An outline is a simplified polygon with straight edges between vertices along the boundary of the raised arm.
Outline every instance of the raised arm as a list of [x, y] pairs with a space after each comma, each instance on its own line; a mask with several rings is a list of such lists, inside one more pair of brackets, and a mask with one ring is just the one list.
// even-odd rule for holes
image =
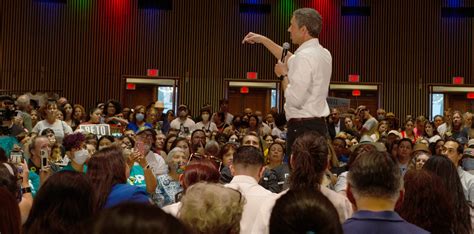
[[[281, 59], [282, 51], [282, 47], [274, 42], [270, 39], [262, 35], [251, 32], [249, 32], [244, 38], [242, 41], [242, 44], [249, 43], [249, 44], [253, 44], [257, 43], [258, 44], [262, 44], [273, 54], [276, 59]], [[288, 52], [287, 56], [291, 56], [293, 54], [290, 52]]]

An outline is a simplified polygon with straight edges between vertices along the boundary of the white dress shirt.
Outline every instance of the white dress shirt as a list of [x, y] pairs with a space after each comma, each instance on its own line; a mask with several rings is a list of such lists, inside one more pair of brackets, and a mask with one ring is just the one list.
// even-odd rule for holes
[[[269, 223], [273, 207], [275, 204], [277, 199], [283, 195], [289, 190], [286, 190], [273, 197], [268, 199], [265, 203], [261, 205], [261, 208], [258, 214], [253, 227], [252, 233], [257, 234], [265, 234], [269, 233]], [[352, 205], [348, 199], [344, 196], [329, 189], [325, 187], [321, 186], [321, 190], [322, 194], [328, 198], [335, 207], [338, 213], [340, 223], [342, 224], [343, 222], [351, 217], [353, 213]]]
[[457, 169], [463, 189], [463, 191], [465, 195], [466, 200], [472, 205], [474, 205], [474, 175], [470, 174], [470, 173], [463, 170], [461, 166], [460, 165]]
[[326, 100], [328, 93], [332, 70], [332, 57], [329, 51], [321, 46], [317, 38], [306, 41], [302, 44], [288, 60], [288, 75], [289, 83], [284, 93], [286, 98], [285, 111], [287, 120], [294, 118], [327, 117], [330, 112], [328, 104]]
[[243, 197], [245, 197], [246, 201], [240, 223], [240, 233], [243, 234], [252, 233], [252, 229], [260, 209], [265, 200], [271, 199], [277, 195], [267, 190], [258, 184], [258, 182], [253, 177], [242, 175], [236, 175], [229, 184], [224, 185], [227, 187], [235, 189], [241, 192]]

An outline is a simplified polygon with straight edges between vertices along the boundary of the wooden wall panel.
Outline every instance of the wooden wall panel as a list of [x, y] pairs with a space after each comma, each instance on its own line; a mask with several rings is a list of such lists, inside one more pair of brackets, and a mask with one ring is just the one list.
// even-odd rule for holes
[[[261, 0], [252, 2], [271, 4], [272, 9], [270, 14], [239, 13], [239, 3], [245, 0], [173, 0], [173, 11], [147, 10], [139, 9], [135, 0], [69, 0], [67, 5], [40, 3], [30, 0], [0, 1], [0, 90], [58, 90], [73, 102], [82, 103], [87, 107], [110, 98], [121, 99], [122, 91], [120, 80], [122, 75], [144, 75], [147, 68], [159, 68], [160, 75], [181, 77], [179, 97], [180, 102], [188, 104], [195, 114], [204, 103], [209, 103], [217, 110], [218, 100], [224, 96], [224, 78], [243, 78], [248, 71], [258, 72], [259, 79], [274, 80], [273, 67], [277, 60], [260, 45], [241, 45], [241, 39], [250, 31], [265, 34], [279, 44], [290, 40], [287, 30], [292, 11], [300, 7], [312, 7], [321, 12], [324, 20], [323, 30], [320, 38], [321, 44], [331, 51], [333, 58], [333, 81], [346, 81], [348, 74], [360, 74], [362, 82], [383, 82], [381, 106], [402, 116], [409, 114], [417, 115], [428, 112], [428, 83], [451, 83], [451, 76], [465, 76], [465, 83], [474, 84], [474, 27], [473, 18], [441, 18], [441, 7], [452, 6], [452, 0], [400, 0], [394, 1], [360, 0]], [[371, 17], [341, 16], [340, 8], [347, 5], [371, 6]], [[458, 6], [474, 7], [474, 0], [456, 0]], [[292, 45], [291, 51], [296, 50], [297, 46]]]

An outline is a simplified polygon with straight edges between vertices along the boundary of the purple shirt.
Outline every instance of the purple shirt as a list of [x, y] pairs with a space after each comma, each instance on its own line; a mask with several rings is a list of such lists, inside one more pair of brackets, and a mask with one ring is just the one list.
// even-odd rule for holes
[[364, 210], [355, 212], [352, 217], [343, 223], [343, 229], [345, 234], [357, 234], [361, 233], [368, 234], [376, 234], [380, 233], [387, 234], [428, 234], [429, 232], [414, 225], [406, 221], [399, 216], [396, 212], [392, 211], [386, 211], [376, 212]]

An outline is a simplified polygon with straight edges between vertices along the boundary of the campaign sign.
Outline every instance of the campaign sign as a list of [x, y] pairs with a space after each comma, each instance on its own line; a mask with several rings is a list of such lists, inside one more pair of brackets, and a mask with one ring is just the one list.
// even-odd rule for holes
[[81, 130], [85, 132], [94, 134], [98, 136], [98, 138], [99, 138], [105, 135], [109, 135], [111, 134], [110, 127], [108, 124], [94, 124], [90, 125], [81, 125], [79, 126]]

